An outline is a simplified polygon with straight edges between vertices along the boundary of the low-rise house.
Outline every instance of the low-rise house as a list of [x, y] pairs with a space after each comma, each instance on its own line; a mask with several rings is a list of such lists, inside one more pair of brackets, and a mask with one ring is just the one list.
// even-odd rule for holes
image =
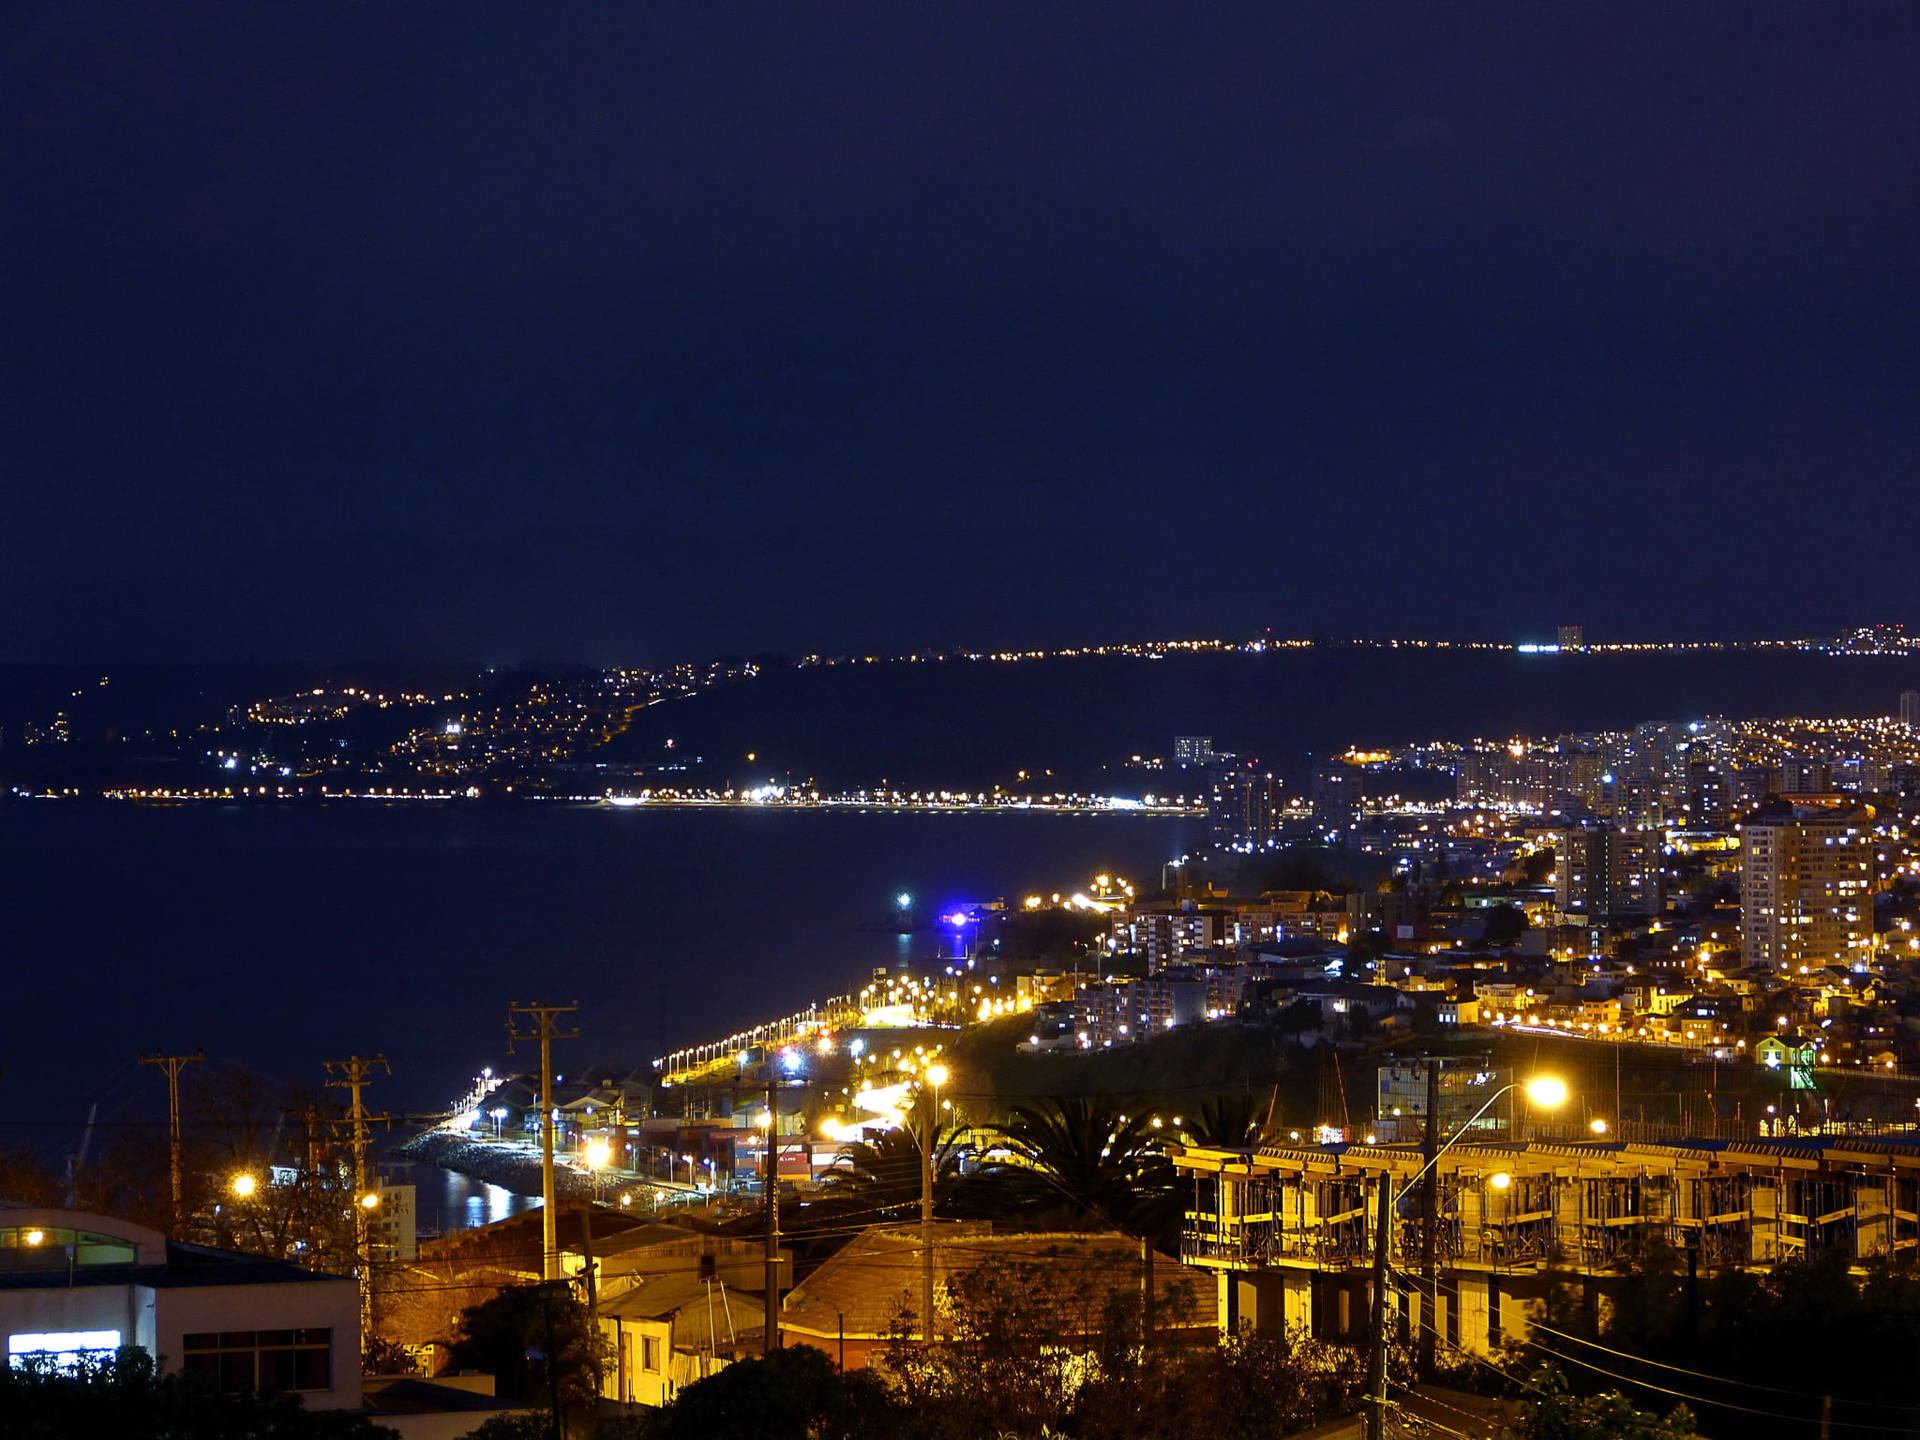
[[[778, 1318], [786, 1345], [806, 1344], [825, 1352], [843, 1369], [861, 1369], [891, 1342], [903, 1313], [917, 1313], [921, 1307], [922, 1247], [919, 1226], [875, 1226], [863, 1232], [787, 1295]], [[934, 1227], [936, 1334], [951, 1334], [954, 1313], [948, 1289], [958, 1274], [997, 1262], [1039, 1267], [1043, 1274], [1059, 1273], [1073, 1297], [1071, 1313], [1057, 1317], [1063, 1339], [1086, 1340], [1093, 1338], [1113, 1296], [1141, 1294], [1147, 1272], [1139, 1240], [1112, 1232], [995, 1233], [986, 1222], [941, 1222]], [[1152, 1268], [1157, 1328], [1200, 1334], [1215, 1324], [1212, 1300], [1196, 1291], [1192, 1276], [1170, 1257], [1158, 1256]]]
[[416, 1376], [369, 1376], [364, 1382], [364, 1413], [378, 1424], [399, 1433], [401, 1440], [461, 1440], [494, 1417], [537, 1413], [534, 1407], [496, 1397], [494, 1376], [462, 1373], [427, 1379]]
[[[610, 1239], [596, 1250], [598, 1321], [614, 1357], [603, 1378], [602, 1394], [611, 1400], [650, 1405], [668, 1404], [679, 1387], [706, 1376], [743, 1354], [760, 1354], [764, 1328], [765, 1249], [763, 1241], [700, 1233], [676, 1224], [649, 1222]], [[791, 1256], [782, 1251], [781, 1285], [790, 1279]]]
[[736, 1359], [763, 1353], [766, 1314], [763, 1295], [729, 1286], [717, 1272], [673, 1271], [653, 1275], [598, 1308], [598, 1321], [615, 1352], [603, 1380], [603, 1394], [626, 1403], [660, 1406], [670, 1403], [680, 1388], [710, 1375]]
[[90, 1212], [0, 1204], [0, 1333], [10, 1365], [37, 1354], [62, 1363], [131, 1346], [145, 1350], [165, 1373], [188, 1372], [204, 1375], [223, 1390], [285, 1390], [300, 1395], [312, 1409], [353, 1409], [362, 1403], [359, 1293], [354, 1279], [306, 1271], [291, 1263], [173, 1242], [150, 1228]]

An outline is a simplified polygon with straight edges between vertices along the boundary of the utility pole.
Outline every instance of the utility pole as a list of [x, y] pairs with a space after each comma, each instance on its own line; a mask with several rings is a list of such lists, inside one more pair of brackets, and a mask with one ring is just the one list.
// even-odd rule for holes
[[[555, 1017], [577, 1011], [579, 1004], [561, 1005], [509, 1002], [509, 1054], [514, 1040], [537, 1039], [540, 1047], [540, 1081], [541, 1103], [543, 1279], [551, 1281], [561, 1278], [560, 1270], [553, 1154], [554, 1150], [551, 1045], [552, 1041], [578, 1038], [578, 1031], [561, 1032], [555, 1029]], [[531, 1035], [516, 1029], [516, 1018], [524, 1015], [534, 1022], [536, 1028]]]
[[949, 1077], [945, 1064], [936, 1063], [926, 1068], [925, 1077], [930, 1088], [923, 1092], [927, 1100], [927, 1120], [922, 1146], [922, 1189], [921, 1212], [923, 1343], [930, 1348], [935, 1342], [934, 1192], [935, 1171], [934, 1150], [939, 1134], [939, 1088]]
[[391, 1076], [391, 1069], [383, 1054], [366, 1059], [355, 1055], [341, 1062], [325, 1062], [328, 1088], [348, 1089], [351, 1098], [349, 1113], [353, 1153], [353, 1205], [356, 1263], [359, 1284], [363, 1346], [372, 1324], [372, 1293], [370, 1228], [373, 1208], [378, 1202], [377, 1191], [369, 1190], [367, 1164], [371, 1124], [389, 1122], [390, 1116], [368, 1114], [362, 1093], [377, 1068]]
[[780, 1270], [778, 1186], [778, 1132], [777, 1083], [769, 1061], [766, 1099], [768, 1113], [767, 1142], [765, 1158], [766, 1235], [765, 1240], [765, 1301], [766, 1327], [764, 1350], [768, 1352], [781, 1348], [780, 1305]]
[[934, 1182], [933, 1150], [937, 1112], [929, 1101], [925, 1134], [922, 1145], [922, 1189], [921, 1212], [923, 1343], [931, 1348], [935, 1340], [934, 1306], [933, 1196]]
[[204, 1060], [204, 1052], [198, 1051], [191, 1054], [139, 1056], [139, 1065], [154, 1065], [164, 1069], [168, 1086], [172, 1229], [178, 1239], [182, 1223], [183, 1195], [182, 1149], [178, 1076], [185, 1064]]
[[1387, 1309], [1394, 1181], [1391, 1171], [1383, 1168], [1378, 1179], [1378, 1211], [1374, 1242], [1367, 1399], [1366, 1440], [1386, 1440], [1385, 1425], [1388, 1404], [1386, 1372], [1387, 1368], [1388, 1330]]
[[1418, 1330], [1417, 1369], [1420, 1380], [1432, 1382], [1436, 1367], [1436, 1342], [1439, 1323], [1437, 1302], [1438, 1292], [1435, 1263], [1437, 1235], [1439, 1175], [1434, 1167], [1437, 1150], [1439, 1060], [1428, 1059], [1426, 1078], [1426, 1108], [1422, 1155], [1426, 1178], [1422, 1196], [1422, 1237], [1423, 1323]]

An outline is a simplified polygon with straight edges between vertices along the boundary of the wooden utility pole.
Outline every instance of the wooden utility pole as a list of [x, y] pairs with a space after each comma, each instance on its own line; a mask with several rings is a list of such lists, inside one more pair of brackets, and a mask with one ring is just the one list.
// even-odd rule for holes
[[1386, 1440], [1387, 1391], [1388, 1307], [1394, 1180], [1391, 1170], [1383, 1169], [1378, 1178], [1378, 1210], [1375, 1230], [1372, 1272], [1372, 1300], [1369, 1333], [1369, 1358], [1367, 1378], [1366, 1440]]
[[183, 1219], [183, 1192], [182, 1147], [178, 1076], [185, 1064], [204, 1060], [204, 1052], [198, 1051], [185, 1055], [156, 1055], [138, 1057], [138, 1064], [159, 1066], [165, 1071], [168, 1087], [172, 1230], [178, 1239]]
[[936, 1062], [924, 1071], [929, 1088], [921, 1092], [927, 1103], [927, 1120], [922, 1145], [922, 1189], [921, 1216], [923, 1343], [930, 1347], [934, 1344], [936, 1329], [935, 1305], [934, 1210], [934, 1190], [936, 1174], [934, 1151], [939, 1135], [939, 1088], [949, 1077], [947, 1066]]
[[1438, 1216], [1438, 1188], [1440, 1178], [1434, 1164], [1437, 1153], [1439, 1060], [1428, 1059], [1426, 1069], [1426, 1109], [1422, 1153], [1426, 1176], [1422, 1196], [1422, 1323], [1417, 1332], [1417, 1372], [1422, 1381], [1431, 1382], [1435, 1379], [1438, 1323], [1438, 1289], [1435, 1264]]
[[781, 1348], [780, 1305], [780, 1270], [778, 1185], [778, 1132], [779, 1118], [776, 1083], [771, 1060], [768, 1067], [767, 1100], [768, 1120], [765, 1159], [766, 1232], [765, 1241], [765, 1301], [766, 1327], [763, 1349], [768, 1352]]
[[363, 1092], [376, 1068], [391, 1076], [391, 1069], [383, 1054], [365, 1059], [356, 1055], [339, 1062], [323, 1062], [330, 1077], [325, 1083], [330, 1088], [343, 1088], [350, 1092], [349, 1119], [353, 1152], [353, 1206], [356, 1264], [360, 1295], [363, 1344], [372, 1324], [372, 1291], [370, 1229], [373, 1209], [378, 1205], [378, 1191], [369, 1188], [367, 1160], [372, 1124], [389, 1122], [390, 1116], [370, 1114], [365, 1108]]
[[1156, 1288], [1154, 1247], [1150, 1237], [1144, 1235], [1140, 1236], [1141, 1257], [1141, 1297], [1143, 1345], [1151, 1349], [1155, 1338], [1155, 1292]]
[[[538, 1039], [540, 1055], [542, 1186], [543, 1280], [552, 1281], [561, 1279], [554, 1171], [554, 1114], [552, 1086], [551, 1042], [578, 1038], [578, 1031], [560, 1032], [555, 1027], [556, 1016], [578, 1011], [578, 1004], [562, 1005], [510, 1002], [508, 1028], [510, 1053], [514, 1040]], [[517, 1019], [520, 1015], [528, 1017], [536, 1025], [531, 1035], [517, 1030]]]

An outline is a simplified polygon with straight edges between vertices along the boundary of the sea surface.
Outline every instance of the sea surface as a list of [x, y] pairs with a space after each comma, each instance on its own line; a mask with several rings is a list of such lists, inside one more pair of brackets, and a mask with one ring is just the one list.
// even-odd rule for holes
[[393, 1069], [369, 1090], [368, 1105], [398, 1112], [445, 1109], [484, 1066], [505, 1066], [509, 1001], [579, 1002], [578, 1039], [556, 1046], [556, 1071], [580, 1064], [640, 1066], [672, 1046], [710, 1038], [847, 990], [934, 937], [892, 934], [893, 897], [906, 890], [925, 907], [1084, 884], [1097, 871], [1144, 875], [1191, 844], [1202, 822], [1124, 815], [615, 810], [604, 806], [142, 806], [43, 802], [0, 805], [0, 911], [6, 1016], [0, 1032], [0, 1144], [61, 1150], [96, 1100], [105, 1121], [165, 1103], [161, 1073], [134, 1064], [140, 1052], [206, 1052], [206, 1067], [188, 1066], [183, 1084], [224, 1064], [318, 1085], [325, 1061], [384, 1053]]

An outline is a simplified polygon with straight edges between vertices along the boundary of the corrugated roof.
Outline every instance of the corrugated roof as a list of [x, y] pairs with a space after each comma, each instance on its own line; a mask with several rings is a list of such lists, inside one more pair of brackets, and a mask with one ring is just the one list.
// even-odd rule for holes
[[[870, 1227], [789, 1294], [782, 1308], [782, 1324], [824, 1335], [836, 1334], [842, 1316], [848, 1336], [884, 1337], [903, 1305], [918, 1311], [923, 1262], [919, 1226]], [[945, 1290], [951, 1277], [993, 1260], [1056, 1265], [1095, 1292], [1091, 1303], [1077, 1308], [1077, 1314], [1098, 1316], [1106, 1294], [1138, 1292], [1141, 1276], [1140, 1241], [1115, 1233], [995, 1233], [984, 1222], [944, 1222], [935, 1226], [934, 1259], [936, 1296]], [[1156, 1268], [1156, 1292], [1164, 1324], [1212, 1324], [1210, 1308], [1193, 1297], [1194, 1276], [1173, 1257], [1160, 1256]], [[1183, 1309], [1177, 1303], [1184, 1292], [1188, 1299]]]
[[764, 1328], [766, 1310], [761, 1297], [682, 1270], [652, 1278], [615, 1299], [601, 1304], [598, 1313], [611, 1318], [658, 1320], [682, 1312], [698, 1312], [703, 1316], [710, 1306], [716, 1323], [723, 1332], [727, 1330], [727, 1318], [730, 1314], [734, 1333]]

